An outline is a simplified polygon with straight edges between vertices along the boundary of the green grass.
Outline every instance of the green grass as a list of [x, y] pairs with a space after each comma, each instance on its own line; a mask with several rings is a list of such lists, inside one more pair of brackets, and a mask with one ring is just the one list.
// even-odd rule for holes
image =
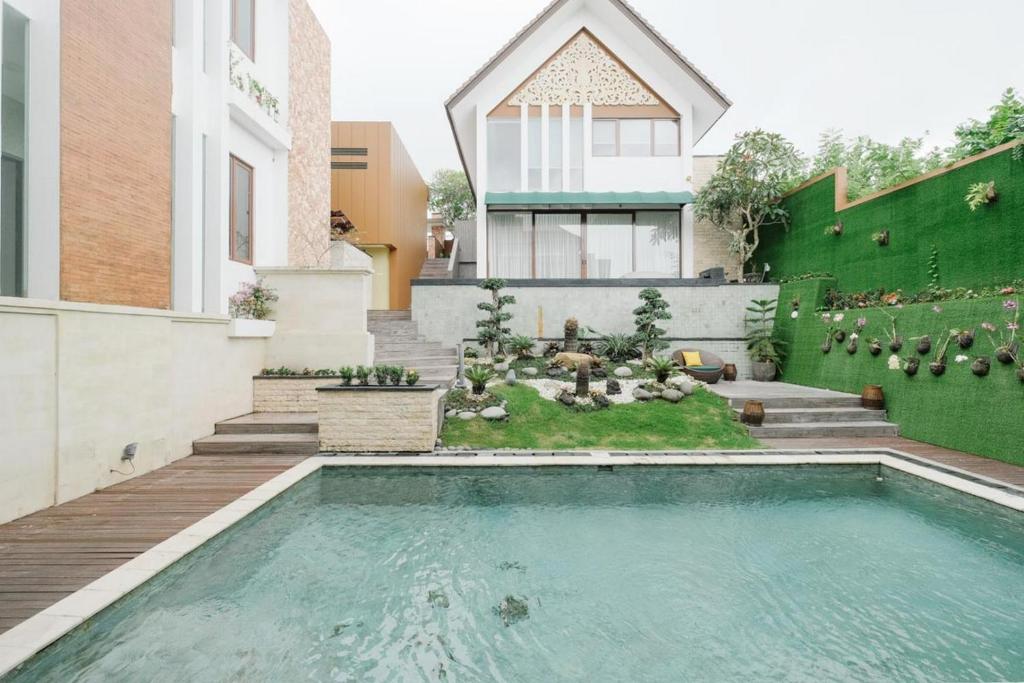
[[758, 442], [747, 434], [745, 427], [733, 419], [732, 413], [723, 399], [700, 388], [677, 405], [659, 400], [644, 404], [614, 405], [607, 409], [593, 412], [575, 412], [556, 402], [543, 399], [530, 387], [519, 385], [495, 387], [492, 392], [508, 400], [509, 420], [502, 422], [491, 422], [478, 418], [469, 421], [446, 419], [441, 437], [445, 446], [464, 446], [474, 448], [518, 448], [544, 450], [594, 449], [607, 450], [647, 450], [740, 449], [758, 447]]

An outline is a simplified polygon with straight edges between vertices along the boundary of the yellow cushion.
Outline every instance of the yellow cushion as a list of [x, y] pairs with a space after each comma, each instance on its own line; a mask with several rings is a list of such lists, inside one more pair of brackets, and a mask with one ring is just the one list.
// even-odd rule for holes
[[701, 366], [703, 363], [699, 352], [693, 351], [694, 352], [684, 351], [683, 354], [684, 364], [687, 366]]

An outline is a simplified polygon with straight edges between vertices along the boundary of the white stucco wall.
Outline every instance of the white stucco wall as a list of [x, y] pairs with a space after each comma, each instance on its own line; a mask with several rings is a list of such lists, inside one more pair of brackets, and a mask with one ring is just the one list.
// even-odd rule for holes
[[134, 477], [191, 454], [191, 441], [213, 432], [214, 422], [252, 411], [252, 376], [263, 366], [266, 340], [228, 338], [228, 320], [222, 316], [184, 315], [150, 309], [93, 305], [0, 297], [0, 465], [0, 523], [130, 478], [109, 470], [131, 470], [119, 460], [125, 444], [138, 442]]

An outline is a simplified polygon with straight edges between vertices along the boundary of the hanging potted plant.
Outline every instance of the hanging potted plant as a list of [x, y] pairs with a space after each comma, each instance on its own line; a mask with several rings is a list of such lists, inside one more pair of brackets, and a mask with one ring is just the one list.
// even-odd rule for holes
[[881, 353], [883, 348], [881, 343], [878, 338], [872, 338], [869, 342], [868, 348], [869, 352], [872, 356], [877, 356]]
[[974, 343], [974, 330], [959, 330], [956, 334], [957, 345], [962, 349], [969, 349]]
[[904, 362], [903, 367], [904, 372], [909, 376], [913, 376], [917, 374], [920, 364], [920, 360], [916, 357], [907, 357]]
[[826, 327], [825, 338], [820, 348], [821, 348], [822, 353], [827, 354], [832, 350], [833, 336], [835, 331], [835, 327], [831, 313], [826, 312], [822, 314], [821, 320]]
[[858, 341], [864, 328], [867, 324], [867, 319], [863, 317], [860, 317], [856, 320], [854, 332], [850, 336], [850, 341], [846, 348], [848, 354], [853, 355], [857, 353], [858, 347]]
[[972, 363], [970, 367], [973, 374], [980, 377], [986, 376], [990, 370], [990, 359], [987, 357], [977, 357]]
[[890, 233], [888, 229], [886, 229], [872, 234], [871, 239], [879, 246], [888, 246], [890, 239]]
[[746, 310], [750, 313], [745, 319], [747, 330], [746, 338], [748, 351], [752, 361], [752, 370], [755, 381], [773, 381], [779, 371], [782, 359], [782, 349], [786, 343], [774, 337], [774, 315], [777, 304], [777, 300], [753, 300]]
[[971, 184], [964, 199], [972, 212], [976, 211], [980, 206], [994, 202], [998, 196], [994, 181], [990, 181]]
[[[888, 346], [891, 352], [895, 354], [901, 350], [903, 343], [902, 337], [898, 335], [896, 327], [897, 315], [889, 312], [886, 308], [879, 307], [879, 311], [889, 319], [889, 326], [882, 328], [889, 342]], [[902, 306], [898, 301], [898, 295], [895, 293], [883, 296], [883, 300], [887, 305], [899, 308]]]
[[834, 224], [830, 225], [825, 228], [824, 233], [827, 236], [831, 236], [838, 237], [843, 234], [844, 228], [842, 221], [838, 221]]
[[929, 364], [929, 370], [933, 375], [938, 376], [943, 375], [946, 369], [947, 362], [947, 358], [946, 354], [950, 340], [958, 335], [958, 330], [951, 330], [949, 334], [944, 339], [936, 353], [933, 360]]
[[[1019, 327], [1019, 306], [1016, 299], [1006, 299], [1001, 306], [1010, 314], [1003, 327], [999, 328], [990, 322], [981, 322], [981, 328], [986, 334], [994, 350], [996, 359], [1003, 364], [1015, 364], [1020, 357], [1020, 344], [1016, 337]], [[998, 336], [993, 335], [998, 331]]]
[[925, 356], [930, 353], [932, 345], [931, 339], [929, 335], [925, 335], [917, 339], [916, 350], [919, 355]]

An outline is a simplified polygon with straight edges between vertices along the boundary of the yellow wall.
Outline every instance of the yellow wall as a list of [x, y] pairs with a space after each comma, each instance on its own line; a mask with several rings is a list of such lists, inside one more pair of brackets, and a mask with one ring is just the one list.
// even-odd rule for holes
[[386, 310], [390, 308], [390, 263], [392, 252], [387, 246], [365, 246], [361, 248], [372, 258], [372, 265], [374, 272], [372, 278], [371, 308], [375, 310]]
[[332, 127], [332, 148], [367, 148], [366, 156], [332, 155], [332, 162], [366, 162], [367, 169], [332, 169], [331, 210], [342, 210], [357, 228], [351, 241], [359, 245], [386, 245], [392, 248], [388, 269], [389, 287], [389, 302], [382, 308], [407, 309], [411, 300], [410, 280], [418, 276], [426, 255], [425, 247], [428, 189], [391, 123], [387, 122], [333, 122]]

